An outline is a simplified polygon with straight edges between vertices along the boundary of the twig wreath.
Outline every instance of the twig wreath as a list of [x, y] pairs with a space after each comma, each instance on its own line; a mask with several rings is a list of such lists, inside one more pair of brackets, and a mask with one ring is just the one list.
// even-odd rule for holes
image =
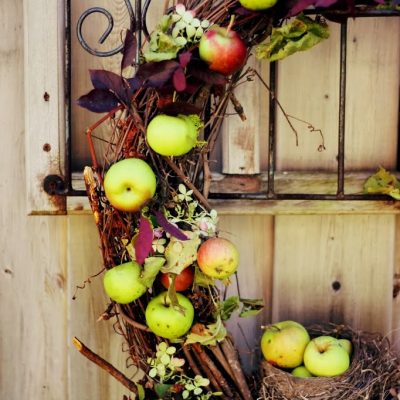
[[[246, 116], [234, 92], [236, 87], [250, 80], [261, 78], [257, 72], [245, 66], [247, 59], [254, 53], [261, 59], [273, 61], [310, 48], [329, 36], [328, 27], [321, 17], [310, 18], [301, 12], [308, 7], [336, 7], [346, 17], [351, 16], [356, 7], [377, 7], [378, 2], [333, 1], [220, 0], [165, 1], [165, 13], [139, 51], [140, 57], [136, 59], [138, 43], [135, 33], [127, 29], [122, 48], [121, 73], [91, 69], [90, 76], [94, 89], [77, 101], [79, 105], [91, 111], [106, 114], [86, 131], [93, 165], [85, 168], [84, 175], [88, 196], [98, 230], [105, 269], [104, 288], [111, 300], [101, 319], [115, 321], [115, 326], [128, 345], [130, 363], [143, 371], [144, 377], [135, 383], [89, 349], [75, 337], [74, 343], [81, 353], [106, 370], [124, 385], [139, 399], [251, 399], [260, 396], [259, 377], [247, 377], [242, 368], [237, 351], [224, 323], [238, 308], [242, 317], [255, 315], [263, 308], [262, 300], [246, 300], [235, 296], [224, 299], [223, 290], [238, 267], [239, 255], [233, 243], [219, 236], [217, 212], [212, 209], [208, 200], [211, 178], [208, 156], [214, 148], [229, 102], [244, 121]], [[109, 134], [100, 152], [95, 144], [95, 129], [102, 124], [109, 124]], [[125, 71], [134, 64], [134, 76], [126, 76]]]

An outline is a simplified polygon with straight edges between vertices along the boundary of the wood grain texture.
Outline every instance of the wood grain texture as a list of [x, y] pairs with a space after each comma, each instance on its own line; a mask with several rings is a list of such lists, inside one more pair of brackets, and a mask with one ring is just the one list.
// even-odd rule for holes
[[[44, 177], [50, 174], [62, 175], [64, 163], [64, 146], [61, 144], [65, 142], [64, 92], [64, 22], [63, 8], [61, 3], [48, 0], [40, 0], [35, 2], [23, 1], [24, 9], [24, 59], [19, 62], [24, 61], [25, 98], [16, 111], [15, 118], [20, 118], [24, 111], [26, 136], [26, 173], [28, 177], [26, 184], [27, 212], [34, 214], [39, 212], [56, 213], [65, 213], [65, 198], [54, 198], [47, 195], [42, 188]], [[15, 30], [9, 30], [11, 36]], [[7, 34], [6, 40], [10, 38]]]
[[[221, 133], [222, 147], [223, 173], [232, 174], [256, 174], [260, 172], [261, 152], [264, 154], [267, 147], [265, 140], [260, 141], [261, 137], [265, 138], [268, 137], [268, 92], [260, 83], [256, 76], [252, 82], [247, 82], [235, 89], [235, 95], [243, 108], [246, 120], [242, 121], [235, 111], [231, 103], [227, 108], [228, 118], [224, 121]], [[267, 64], [256, 61], [252, 55], [249, 60], [248, 65], [258, 71], [261, 75], [265, 76]], [[265, 147], [261, 150], [260, 143]], [[264, 78], [268, 81], [268, 76]]]
[[[243, 216], [224, 215], [220, 221], [220, 236], [231, 240], [238, 248], [240, 255], [240, 262], [237, 275], [239, 282], [240, 298], [255, 299], [260, 298], [264, 299], [265, 305], [263, 312], [256, 317], [243, 318], [235, 317], [228, 322], [228, 328], [233, 335], [245, 368], [249, 371], [256, 368], [259, 354], [257, 350], [261, 333], [261, 325], [270, 322], [271, 314], [272, 286], [273, 236], [273, 218], [269, 216]], [[232, 282], [226, 296], [238, 295], [236, 280], [232, 277]]]
[[[394, 246], [395, 216], [381, 216], [277, 216], [275, 223], [275, 249], [273, 295], [273, 320], [292, 319], [308, 324], [329, 321], [337, 323], [345, 323], [359, 329], [389, 333], [392, 326], [392, 275], [394, 259]], [[338, 290], [334, 290], [335, 282], [341, 286]]]
[[[115, 320], [97, 322], [97, 320], [107, 308], [108, 300], [104, 292], [102, 274], [96, 277], [90, 278], [103, 270], [101, 252], [99, 247], [97, 230], [92, 216], [69, 216], [68, 225], [69, 278], [68, 283], [70, 292], [69, 299], [69, 342], [71, 343], [73, 336], [77, 337], [93, 351], [112, 364], [130, 378], [137, 372], [135, 368], [126, 368], [127, 354], [123, 350], [123, 338], [114, 331], [113, 324]], [[111, 398], [122, 399], [123, 394], [129, 394], [128, 390], [104, 371], [84, 358], [72, 345], [69, 352], [70, 379], [69, 383], [70, 399], [76, 399], [89, 400], [95, 398], [101, 400], [107, 400]], [[76, 286], [85, 286], [85, 288], [76, 290]], [[76, 299], [72, 300], [73, 294], [76, 294]], [[90, 283], [83, 284], [89, 279]]]
[[27, 184], [32, 177], [26, 174], [25, 163], [25, 142], [26, 134], [23, 108], [24, 100], [23, 1], [1, 1], [0, 6], [0, 24], [7, 34], [0, 35], [0, 118], [3, 128], [1, 136], [0, 158], [0, 238], [2, 245], [0, 253], [0, 298], [2, 322], [0, 326], [0, 399], [20, 399], [67, 400], [67, 375], [66, 338], [67, 334], [66, 297], [66, 217], [27, 217], [26, 212], [26, 200]]

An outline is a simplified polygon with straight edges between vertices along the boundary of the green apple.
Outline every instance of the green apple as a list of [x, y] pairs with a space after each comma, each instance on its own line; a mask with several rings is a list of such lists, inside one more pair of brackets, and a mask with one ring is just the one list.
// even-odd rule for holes
[[292, 375], [297, 377], [304, 378], [312, 377], [313, 375], [307, 369], [304, 365], [300, 365], [292, 370], [291, 373]]
[[288, 320], [276, 323], [267, 327], [262, 336], [261, 341], [261, 348], [264, 358], [271, 364], [283, 368], [294, 368], [302, 364], [304, 351], [310, 340], [309, 334], [303, 325], [294, 321]]
[[218, 26], [219, 25], [212, 25], [202, 36], [199, 43], [199, 52], [200, 58], [208, 64], [210, 70], [221, 73], [226, 76], [230, 75], [238, 70], [245, 62], [247, 55], [247, 47], [245, 43], [241, 38], [234, 30]]
[[141, 268], [139, 264], [133, 261], [130, 261], [114, 267], [108, 270], [105, 274], [103, 280], [104, 289], [110, 298], [120, 304], [127, 304], [135, 300], [144, 294], [147, 288], [140, 281]]
[[331, 377], [341, 375], [349, 368], [350, 362], [350, 358], [346, 349], [341, 346], [339, 340], [333, 337], [324, 335], [313, 339], [310, 342], [307, 346], [304, 353], [304, 365], [312, 374], [316, 376]]
[[277, 2], [277, 0], [239, 0], [240, 4], [244, 7], [250, 10], [258, 11], [267, 9], [273, 7]]
[[236, 271], [239, 263], [239, 253], [235, 245], [230, 241], [223, 238], [213, 237], [202, 243], [197, 252], [197, 263], [202, 272], [208, 276], [217, 279], [226, 279]]
[[147, 325], [154, 334], [167, 339], [176, 339], [182, 336], [188, 332], [192, 325], [194, 317], [194, 310], [193, 306], [188, 298], [180, 293], [176, 293], [179, 305], [184, 308], [184, 313], [180, 310], [175, 309], [171, 304], [167, 296], [167, 291], [166, 291], [151, 299], [146, 308], [145, 315]]
[[147, 133], [146, 133], [148, 145], [157, 153], [164, 156], [180, 156], [187, 153], [196, 145], [198, 137], [198, 132], [199, 128], [202, 124], [200, 118], [196, 115], [184, 115], [172, 116], [161, 114], [153, 118], [147, 126]]
[[342, 347], [347, 351], [350, 356], [352, 353], [353, 348], [352, 343], [349, 339], [342, 338], [337, 340], [339, 341], [339, 342]]
[[127, 158], [119, 161], [112, 165], [106, 173], [104, 180], [104, 186], [105, 194], [111, 205], [115, 208], [122, 211], [131, 212], [139, 211], [147, 201], [154, 196], [156, 188], [156, 177], [150, 166], [144, 161], [138, 158]]

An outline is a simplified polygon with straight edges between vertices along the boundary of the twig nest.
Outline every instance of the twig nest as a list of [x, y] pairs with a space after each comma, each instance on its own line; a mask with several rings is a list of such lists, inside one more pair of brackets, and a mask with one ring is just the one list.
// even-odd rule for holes
[[312, 326], [307, 329], [311, 337], [326, 335], [349, 340], [353, 347], [350, 368], [344, 373], [334, 377], [296, 377], [289, 371], [279, 369], [264, 361], [261, 366], [263, 378], [260, 395], [262, 399], [287, 400], [300, 399], [327, 400], [337, 400], [344, 399], [348, 400], [388, 398], [391, 389], [396, 387], [400, 379], [399, 362], [391, 350], [389, 341], [378, 334], [352, 331], [348, 326], [330, 324], [326, 326]]

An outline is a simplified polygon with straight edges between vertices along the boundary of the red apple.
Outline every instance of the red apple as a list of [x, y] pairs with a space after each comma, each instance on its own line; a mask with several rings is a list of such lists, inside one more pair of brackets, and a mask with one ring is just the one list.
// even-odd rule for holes
[[208, 63], [210, 69], [225, 75], [230, 75], [239, 69], [245, 61], [247, 56], [247, 48], [245, 43], [236, 32], [229, 28], [224, 28], [214, 24], [208, 31], [203, 34], [199, 44], [199, 53], [201, 59]]
[[[187, 290], [192, 284], [194, 279], [194, 272], [192, 268], [190, 267], [186, 267], [181, 273], [176, 276], [175, 281], [175, 290], [179, 292]], [[168, 289], [170, 284], [169, 280], [168, 273], [161, 273], [160, 278], [161, 284], [167, 289]]]
[[214, 237], [207, 240], [199, 247], [197, 254], [197, 263], [202, 272], [208, 276], [218, 279], [225, 279], [234, 273], [237, 269], [239, 261], [239, 254], [235, 245], [227, 239]]

